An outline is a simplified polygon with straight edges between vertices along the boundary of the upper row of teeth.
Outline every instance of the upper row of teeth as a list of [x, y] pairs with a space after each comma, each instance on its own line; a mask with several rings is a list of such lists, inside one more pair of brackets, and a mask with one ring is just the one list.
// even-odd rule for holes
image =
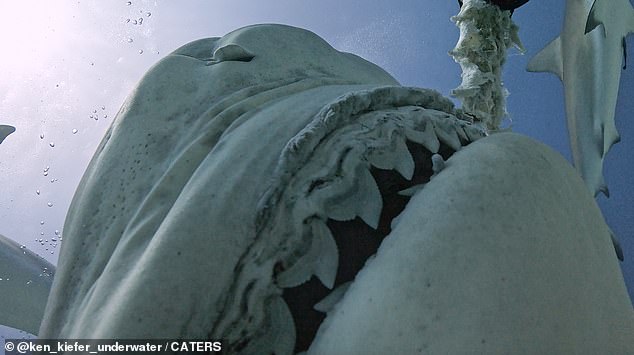
[[[438, 153], [441, 142], [456, 151], [465, 144], [486, 136], [482, 130], [452, 117], [444, 112], [416, 107], [406, 107], [392, 110], [367, 113], [361, 116], [358, 122], [341, 129], [321, 142], [310, 161], [296, 176], [295, 182], [302, 181], [303, 185], [288, 190], [301, 192], [301, 196], [293, 196], [296, 206], [309, 220], [304, 229], [304, 238], [309, 238], [308, 249], [286, 269], [276, 276], [277, 285], [282, 288], [295, 287], [309, 280], [314, 275], [328, 288], [333, 288], [338, 266], [338, 253], [336, 244], [326, 224], [328, 218], [339, 221], [352, 220], [358, 216], [371, 227], [377, 228], [383, 204], [378, 186], [370, 172], [370, 165], [380, 169], [395, 170], [407, 180], [413, 179], [415, 166], [413, 158], [406, 145], [406, 140], [410, 140], [423, 146], [432, 153], [433, 174], [438, 174], [444, 166], [444, 161]], [[416, 186], [401, 193], [413, 194], [423, 186]]]
[[[232, 293], [239, 296], [229, 302], [241, 302], [232, 307], [214, 331], [226, 338], [228, 342], [243, 342], [246, 334], [251, 334], [248, 348], [258, 352], [275, 349], [275, 353], [291, 353], [294, 342], [293, 319], [281, 295], [281, 289], [300, 285], [315, 275], [326, 287], [333, 289], [338, 268], [339, 255], [336, 243], [326, 224], [327, 219], [348, 220], [357, 216], [376, 229], [381, 213], [383, 202], [377, 185], [369, 171], [371, 166], [383, 169], [393, 169], [409, 180], [414, 176], [415, 164], [406, 144], [407, 139], [419, 144], [436, 155], [442, 143], [457, 151], [464, 144], [486, 136], [485, 132], [465, 121], [455, 119], [452, 103], [435, 92], [428, 90], [397, 87], [384, 87], [343, 97], [323, 109], [305, 129], [296, 135], [284, 148], [275, 171], [270, 189], [263, 195], [257, 206], [256, 232], [258, 236], [241, 262]], [[328, 311], [345, 292], [344, 288], [339, 288], [316, 306], [318, 310]], [[439, 171], [444, 163], [434, 154], [434, 170]], [[274, 265], [282, 266], [282, 272], [274, 273]], [[263, 304], [265, 311], [260, 313], [258, 304]], [[273, 276], [273, 284], [269, 283], [269, 276]], [[275, 341], [268, 335], [277, 335]]]

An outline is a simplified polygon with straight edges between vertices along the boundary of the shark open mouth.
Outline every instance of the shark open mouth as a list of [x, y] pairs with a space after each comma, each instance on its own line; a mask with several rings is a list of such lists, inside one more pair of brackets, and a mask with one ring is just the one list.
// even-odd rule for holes
[[391, 231], [410, 198], [441, 170], [449, 157], [464, 146], [486, 135], [484, 131], [465, 120], [458, 119], [451, 103], [433, 91], [393, 87], [385, 87], [347, 95], [326, 106], [309, 125], [292, 139], [281, 154], [274, 181], [258, 206], [258, 237], [236, 267], [236, 277], [223, 309], [228, 310], [214, 328], [211, 337], [219, 336], [227, 342], [231, 351], [240, 353], [271, 352], [281, 354], [304, 351], [309, 347], [327, 313], [345, 293], [347, 287], [356, 275], [377, 251], [382, 241]]

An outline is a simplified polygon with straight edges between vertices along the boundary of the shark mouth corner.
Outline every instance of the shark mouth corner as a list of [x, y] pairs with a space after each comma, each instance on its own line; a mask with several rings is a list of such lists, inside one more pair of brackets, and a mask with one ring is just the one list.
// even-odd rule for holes
[[399, 87], [384, 87], [345, 95], [323, 108], [303, 130], [288, 142], [280, 157], [274, 178], [258, 206], [257, 239], [244, 254], [235, 270], [236, 277], [223, 307], [225, 311], [208, 336], [224, 339], [230, 352], [290, 354], [307, 350], [326, 315], [344, 295], [355, 276], [372, 257], [397, 223], [399, 214], [405, 209], [410, 198], [443, 168], [446, 160], [462, 147], [487, 135], [484, 131], [467, 121], [457, 118], [452, 103], [434, 91]]

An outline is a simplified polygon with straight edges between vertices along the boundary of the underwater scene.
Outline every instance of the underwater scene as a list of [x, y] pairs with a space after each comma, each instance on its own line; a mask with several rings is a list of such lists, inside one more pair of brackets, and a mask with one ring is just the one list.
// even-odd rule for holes
[[[614, 295], [601, 310], [617, 314], [608, 323], [621, 329], [602, 336], [600, 323], [577, 331], [619, 344], [613, 351], [634, 348], [634, 341], [624, 333], [634, 328], [634, 162], [629, 152], [634, 151], [634, 54], [634, 12], [631, 0], [502, 1], [498, 0], [433, 1], [234, 1], [68, 0], [52, 2], [25, 0], [0, 3], [0, 198], [0, 339], [64, 338], [209, 339], [220, 341], [225, 353], [345, 353], [385, 349], [427, 353], [521, 349], [538, 331], [500, 336], [498, 341], [467, 332], [462, 347], [444, 347], [443, 329], [484, 323], [492, 334], [520, 308], [552, 290], [553, 299], [569, 300], [558, 310], [549, 303], [541, 310], [560, 311], [573, 325], [604, 314], [574, 313], [605, 294]], [[392, 322], [406, 325], [420, 310], [427, 341], [407, 341], [395, 348]], [[386, 324], [346, 334], [359, 323], [387, 310]], [[419, 330], [403, 329], [403, 338], [416, 339]], [[566, 350], [546, 342], [540, 351]], [[412, 293], [421, 296], [420, 305], [407, 301]]]

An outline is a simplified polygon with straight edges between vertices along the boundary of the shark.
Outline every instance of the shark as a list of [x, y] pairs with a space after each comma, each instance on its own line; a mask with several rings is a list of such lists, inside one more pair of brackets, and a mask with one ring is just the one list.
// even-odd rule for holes
[[620, 140], [615, 123], [615, 110], [622, 64], [625, 58], [625, 37], [634, 30], [634, 9], [629, 0], [567, 0], [563, 28], [561, 34], [550, 43], [529, 62], [527, 70], [533, 72], [549, 72], [556, 75], [563, 82], [568, 131], [574, 165], [595, 197], [601, 192], [609, 198], [609, 191], [603, 176], [603, 161], [610, 148]]
[[0, 125], [0, 143], [2, 143], [6, 137], [12, 133], [16, 131], [15, 127], [8, 125]]
[[37, 335], [52, 284], [55, 271], [55, 267], [43, 258], [12, 240], [0, 234], [0, 301], [0, 323], [32, 334]]

